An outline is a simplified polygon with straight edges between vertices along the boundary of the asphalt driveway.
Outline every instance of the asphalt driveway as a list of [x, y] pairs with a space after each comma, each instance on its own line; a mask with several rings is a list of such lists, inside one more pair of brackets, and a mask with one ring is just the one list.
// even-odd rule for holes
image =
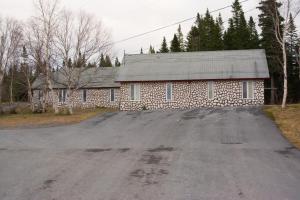
[[129, 112], [112, 113], [89, 120], [78, 125], [59, 127], [32, 129], [0, 130], [0, 200], [148, 200], [233, 200], [237, 199], [258, 200], [300, 200], [300, 152], [292, 147], [281, 135], [274, 123], [263, 115], [261, 110], [256, 108], [226, 108], [224, 109], [203, 109], [175, 111], [161, 111]]

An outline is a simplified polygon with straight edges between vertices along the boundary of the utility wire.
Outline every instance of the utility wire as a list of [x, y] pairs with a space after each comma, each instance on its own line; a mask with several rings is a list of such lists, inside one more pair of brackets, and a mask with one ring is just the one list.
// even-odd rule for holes
[[[157, 28], [154, 29], [146, 32], [134, 35], [127, 38], [122, 39], [114, 42], [112, 42], [104, 46], [105, 47], [113, 45], [119, 43], [123, 42], [139, 37], [155, 32], [160, 30], [174, 26], [185, 22], [190, 21], [196, 18], [197, 17], [192, 17], [185, 19], [168, 25]], [[210, 11], [210, 14], [213, 13], [226, 9], [230, 7], [232, 7], [232, 5], [229, 5], [227, 6]], [[240, 2], [240, 4], [244, 3], [250, 0], [244, 0]]]

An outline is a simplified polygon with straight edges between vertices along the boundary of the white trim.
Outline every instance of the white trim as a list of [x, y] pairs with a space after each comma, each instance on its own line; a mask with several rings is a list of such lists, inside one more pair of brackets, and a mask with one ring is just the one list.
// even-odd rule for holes
[[[165, 97], [166, 101], [171, 102], [169, 101], [173, 101], [173, 86], [172, 82], [169, 82], [165, 84]], [[172, 98], [168, 99], [168, 85], [170, 85], [171, 90], [170, 93], [171, 97]]]
[[[214, 84], [215, 86], [214, 81], [208, 81], [207, 84], [207, 96], [208, 100], [210, 100], [214, 99], [215, 95], [214, 94]], [[209, 96], [210, 92], [210, 87], [209, 86], [211, 82], [211, 88], [212, 86], [211, 90], [212, 88], [212, 96], [210, 99], [210, 94]]]

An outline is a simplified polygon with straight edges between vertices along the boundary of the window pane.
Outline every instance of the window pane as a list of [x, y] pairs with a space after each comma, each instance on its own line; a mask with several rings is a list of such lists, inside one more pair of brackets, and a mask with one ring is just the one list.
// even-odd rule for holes
[[66, 91], [67, 90], [63, 89], [63, 102], [67, 101], [66, 100]]
[[134, 87], [135, 89], [134, 84], [131, 84], [130, 87], [130, 98], [131, 100], [135, 100], [134, 95], [135, 97], [135, 94]]
[[166, 94], [167, 100], [172, 100], [172, 83], [167, 83]]
[[62, 90], [59, 90], [59, 102], [62, 102]]
[[85, 88], [82, 92], [83, 92], [82, 97], [83, 102], [86, 102], [87, 92]]
[[135, 84], [135, 100], [139, 100], [138, 101], [140, 100], [140, 85], [139, 84]]
[[211, 99], [213, 98], [213, 82], [208, 82], [208, 98]]
[[248, 98], [253, 98], [253, 81], [249, 81], [248, 84]]
[[114, 89], [111, 89], [110, 92], [111, 95], [110, 96], [112, 102], [116, 100], [115, 99]]
[[243, 98], [246, 99], [247, 97], [247, 82], [243, 82]]

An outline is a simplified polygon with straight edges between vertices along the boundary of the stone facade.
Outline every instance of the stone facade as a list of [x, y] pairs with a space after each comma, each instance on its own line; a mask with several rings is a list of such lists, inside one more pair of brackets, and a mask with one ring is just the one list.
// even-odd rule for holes
[[[172, 100], [166, 100], [166, 82], [151, 82], [129, 83], [125, 82], [121, 84], [120, 93], [120, 110], [135, 110], [148, 109], [152, 110], [159, 109], [182, 109], [187, 108], [210, 107], [240, 106], [255, 106], [264, 104], [264, 80], [253, 80], [254, 87], [253, 92], [253, 98], [249, 99], [244, 99], [242, 94], [243, 90], [243, 80], [220, 80], [216, 81], [213, 81], [213, 99], [208, 99], [208, 81], [178, 81], [172, 82]], [[130, 101], [130, 84], [140, 84], [140, 100], [136, 101]]]
[[[117, 108], [119, 107], [120, 97], [120, 89], [118, 88], [100, 88], [96, 89], [86, 89], [86, 101], [84, 102], [82, 97], [83, 93], [82, 90], [75, 91], [72, 96], [72, 101], [73, 107], [86, 108], [100, 107]], [[59, 102], [59, 89], [55, 90], [55, 96], [54, 101], [59, 107], [63, 107], [66, 106], [66, 101], [68, 101], [67, 97], [65, 102]], [[35, 103], [39, 103], [39, 90], [34, 90], [33, 95]], [[115, 98], [114, 101], [111, 101], [111, 89], [114, 89], [114, 94]], [[52, 99], [49, 99], [48, 103], [53, 103]]]

